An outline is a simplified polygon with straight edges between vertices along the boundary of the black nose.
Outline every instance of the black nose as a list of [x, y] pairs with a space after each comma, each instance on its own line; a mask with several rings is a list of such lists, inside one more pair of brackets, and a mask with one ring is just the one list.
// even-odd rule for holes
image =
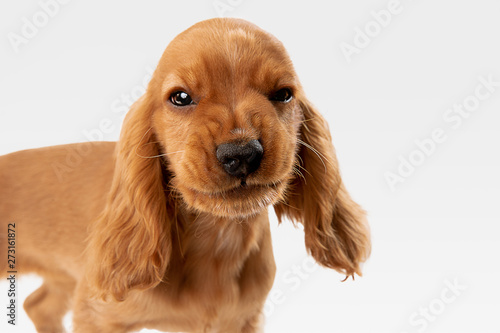
[[216, 156], [218, 160], [222, 165], [224, 169], [229, 175], [244, 179], [251, 173], [255, 171], [259, 168], [263, 153], [263, 148], [258, 140], [252, 140], [245, 144], [225, 143], [217, 146], [216, 152]]

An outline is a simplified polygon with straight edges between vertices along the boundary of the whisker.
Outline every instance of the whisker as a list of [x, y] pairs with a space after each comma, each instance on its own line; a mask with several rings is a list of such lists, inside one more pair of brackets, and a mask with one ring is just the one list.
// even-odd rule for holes
[[296, 156], [300, 161], [299, 165], [300, 164], [303, 165], [304, 163], [304, 162], [300, 155], [298, 154], [296, 154]]
[[151, 156], [145, 156], [137, 155], [143, 158], [155, 158], [159, 157], [166, 156], [173, 154], [185, 152], [185, 150], [182, 150], [173, 152], [167, 153], [165, 153], [157, 155]]
[[297, 164], [293, 165], [301, 169], [306, 172], [309, 176], [312, 176], [312, 174], [304, 167], [300, 164], [296, 163]]
[[144, 139], [149, 132], [152, 128], [151, 126], [144, 134], [136, 147], [134, 152], [135, 152], [136, 155], [142, 158], [156, 158], [173, 154], [184, 152], [186, 150], [181, 150], [173, 152], [160, 154], [152, 156], [144, 156], [138, 153], [138, 149], [150, 144], [153, 144], [160, 143], [160, 141], [154, 141], [141, 144]]
[[304, 180], [304, 183], [306, 183], [306, 179], [302, 173], [298, 169], [294, 167], [292, 170], [293, 170], [293, 173]]
[[141, 144], [143, 140], [152, 128], [151, 126], [144, 134], [141, 138], [137, 146], [136, 146], [134, 151], [137, 156], [142, 157], [144, 156], [139, 155], [137, 151], [139, 147], [143, 147], [142, 146]]
[[313, 147], [305, 142], [299, 139], [297, 139], [297, 142], [308, 148], [319, 158], [323, 165], [326, 173], [327, 170], [326, 165], [324, 161], [325, 159], [330, 165], [334, 166], [333, 165], [326, 157]]
[[[279, 203], [284, 205], [290, 208], [295, 210], [300, 211], [300, 209], [291, 205], [287, 202], [284, 200], [280, 200]], [[296, 222], [291, 221], [294, 223]]]

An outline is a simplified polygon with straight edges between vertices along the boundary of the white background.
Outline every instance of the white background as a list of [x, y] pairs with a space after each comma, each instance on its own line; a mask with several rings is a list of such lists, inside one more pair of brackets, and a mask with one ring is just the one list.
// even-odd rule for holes
[[[233, 4], [222, 15], [246, 18], [277, 36], [288, 49], [307, 94], [329, 121], [345, 183], [355, 199], [368, 211], [373, 240], [373, 251], [362, 278], [341, 283], [342, 276], [330, 270], [309, 266], [303, 243], [303, 232], [285, 223], [279, 227], [272, 214], [273, 241], [278, 268], [274, 291], [279, 296], [268, 302], [266, 332], [408, 332], [472, 332], [477, 333], [500, 332], [500, 260], [499, 225], [500, 174], [500, 86], [496, 87], [460, 125], [442, 119], [453, 105], [472, 101], [480, 76], [500, 82], [500, 2], [492, 0], [460, 1], [401, 0], [398, 11], [384, 28], [376, 22], [372, 13], [386, 9], [390, 1], [286, 1], [222, 0]], [[30, 21], [42, 10], [38, 1], [2, 1], [0, 10], [0, 155], [22, 149], [89, 140], [84, 133], [97, 133], [101, 120], [109, 119], [114, 128], [101, 136], [105, 140], [117, 140], [122, 116], [113, 106], [123, 105], [122, 97], [137, 94], [149, 69], [155, 67], [165, 47], [173, 37], [196, 22], [219, 15], [214, 6], [218, 1], [117, 1], [75, 0], [60, 6], [58, 12], [16, 51], [9, 41], [9, 33], [22, 35], [23, 17]], [[7, 283], [1, 282], [0, 332], [34, 332], [33, 327], [23, 311], [19, 315], [17, 328], [7, 326], [5, 312]], [[421, 164], [392, 191], [386, 179], [386, 172], [397, 173], [401, 156], [407, 160], [412, 156]], [[436, 144], [429, 156], [419, 153], [415, 140], [426, 140], [437, 127], [443, 130], [446, 140]], [[19, 282], [20, 303], [40, 282], [35, 277], [24, 277]], [[349, 60], [341, 51], [342, 42], [354, 45], [362, 46]], [[363, 46], [359, 31], [367, 28], [372, 36]], [[293, 267], [305, 264], [308, 271], [297, 272]], [[463, 289], [451, 291], [448, 284], [459, 284]], [[430, 308], [428, 320], [418, 313]]]

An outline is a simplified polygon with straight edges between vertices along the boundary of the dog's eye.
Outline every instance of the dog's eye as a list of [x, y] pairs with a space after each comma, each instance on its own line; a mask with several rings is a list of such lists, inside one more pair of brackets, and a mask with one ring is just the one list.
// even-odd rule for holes
[[169, 98], [171, 103], [177, 106], [186, 106], [194, 103], [193, 102], [193, 101], [189, 94], [183, 91], [178, 91], [173, 93], [172, 93]]
[[271, 101], [275, 101], [285, 103], [287, 103], [292, 100], [293, 96], [292, 91], [288, 88], [283, 88], [271, 94], [270, 99]]

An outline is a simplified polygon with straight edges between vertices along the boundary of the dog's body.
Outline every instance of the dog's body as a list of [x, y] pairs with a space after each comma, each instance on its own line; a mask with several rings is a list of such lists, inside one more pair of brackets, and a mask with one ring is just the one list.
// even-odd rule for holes
[[[78, 331], [87, 332], [121, 332], [148, 327], [170, 331], [184, 331], [201, 332], [210, 327], [216, 331], [227, 332], [249, 331], [260, 323], [260, 310], [273, 282], [275, 269], [267, 213], [265, 212], [243, 222], [211, 217], [204, 214], [194, 218], [188, 214], [178, 217], [180, 221], [190, 221], [183, 233], [185, 248], [181, 249], [178, 242], [173, 241], [172, 257], [164, 281], [151, 290], [130, 295], [125, 302], [115, 302], [112, 307], [97, 303], [89, 304], [85, 301], [88, 291], [83, 282], [78, 291], [75, 315]], [[44, 285], [26, 300], [25, 308], [40, 332], [54, 332], [53, 327], [45, 324], [61, 323], [61, 317], [70, 307], [76, 284], [84, 272], [86, 239], [90, 222], [98, 218], [104, 207], [111, 183], [114, 166], [113, 154], [115, 142], [93, 142], [36, 149], [13, 153], [0, 158], [0, 182], [2, 189], [0, 199], [0, 213], [3, 231], [7, 229], [7, 223], [14, 223], [17, 236], [16, 260], [18, 273], [36, 272], [44, 278]], [[68, 155], [77, 155], [80, 151], [92, 153], [82, 158], [78, 168], [87, 170], [83, 175], [74, 169], [57, 170], [67, 161]], [[7, 271], [6, 261], [2, 261], [1, 272]], [[33, 160], [37, 166], [35, 172], [27, 172], [33, 168]], [[99, 317], [103, 317], [106, 323], [99, 323]], [[54, 220], [46, 221], [46, 216], [52, 216]], [[144, 310], [137, 306], [147, 304]], [[2, 254], [7, 257], [4, 245]], [[211, 254], [215, 248], [218, 255]]]
[[[273, 205], [279, 218], [286, 216], [304, 225], [306, 246], [318, 263], [349, 275], [360, 274], [360, 263], [366, 259], [370, 250], [369, 234], [363, 212], [350, 198], [341, 181], [327, 124], [306, 99], [283, 47], [275, 38], [244, 20], [216, 19], [199, 23], [177, 37], [166, 50], [145, 95], [132, 108], [126, 118], [118, 144], [107, 142], [85, 143], [23, 151], [0, 157], [0, 256], [7, 258], [7, 224], [16, 224], [16, 268], [20, 273], [35, 272], [44, 278], [43, 286], [26, 299], [25, 308], [39, 332], [62, 332], [62, 318], [69, 308], [74, 312], [74, 332], [128, 332], [145, 327], [169, 331], [204, 332], [259, 332], [262, 328], [262, 308], [274, 279], [275, 269], [266, 206]], [[0, 268], [3, 275], [7, 270], [7, 260], [1, 259]], [[74, 163], [67, 164], [69, 156], [80, 156]]]

